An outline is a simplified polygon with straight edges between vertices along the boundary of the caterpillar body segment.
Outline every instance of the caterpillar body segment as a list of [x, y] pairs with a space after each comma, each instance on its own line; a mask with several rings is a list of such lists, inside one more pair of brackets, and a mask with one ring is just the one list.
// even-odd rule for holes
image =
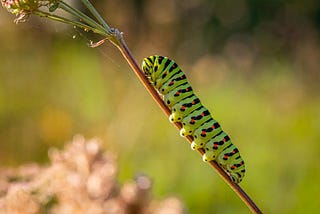
[[180, 102], [176, 103], [171, 109], [171, 114], [169, 117], [170, 122], [181, 122], [183, 118], [187, 117], [190, 113], [199, 108], [201, 108], [202, 105], [199, 99], [193, 93], [193, 95], [184, 99]]
[[235, 182], [239, 183], [242, 179], [244, 175], [245, 172], [244, 167], [244, 162], [241, 157], [238, 149], [232, 144], [229, 145], [231, 145], [230, 148], [225, 149], [224, 151], [220, 153], [217, 159], [216, 159], [219, 164], [224, 168], [225, 168], [227, 172], [229, 172], [231, 179]]
[[231, 143], [230, 140], [229, 136], [224, 132], [222, 130], [222, 132], [211, 139], [206, 143], [205, 148], [205, 153], [203, 156], [203, 161], [207, 162], [208, 161], [215, 160], [220, 153]]
[[159, 87], [159, 92], [164, 95], [171, 91], [178, 86], [188, 83], [185, 75], [180, 69], [180, 72], [173, 76], [171, 80], [164, 83], [162, 83], [160, 89]]
[[202, 158], [205, 162], [213, 160], [217, 162], [229, 175], [231, 180], [236, 183], [239, 183], [243, 178], [245, 174], [245, 165], [238, 149], [231, 141], [229, 137], [222, 129], [219, 123], [214, 120], [208, 109], [203, 106], [198, 98], [194, 93], [192, 88], [188, 82], [186, 75], [174, 61], [166, 57], [154, 55], [144, 59], [142, 63], [142, 69], [151, 84], [152, 84], [162, 97], [166, 105], [170, 109], [171, 113], [169, 117], [170, 122], [177, 122], [181, 123], [182, 127], [179, 134], [184, 137], [190, 135], [194, 138], [191, 147], [194, 150], [204, 148], [205, 153]]
[[194, 94], [191, 86], [187, 83], [184, 84], [179, 86], [175, 88], [171, 91], [168, 94], [164, 95], [164, 101], [169, 108], [170, 106], [170, 108], [175, 104], [181, 101], [186, 98], [191, 96]]
[[231, 180], [236, 183], [240, 183], [242, 180], [245, 174], [245, 164], [240, 155], [238, 158], [236, 158], [233, 164], [228, 164], [230, 165], [226, 166], [227, 168], [227, 172], [229, 172]]
[[203, 106], [193, 111], [192, 114], [190, 114], [182, 120], [182, 129], [180, 130], [180, 134], [181, 136], [185, 136], [192, 135], [194, 131], [195, 130], [203, 124], [208, 121], [212, 119], [211, 115], [208, 109], [207, 109]]
[[222, 132], [222, 129], [219, 123], [212, 118], [210, 120], [202, 125], [202, 126], [196, 129], [193, 134], [193, 141], [191, 145], [192, 150], [196, 150], [200, 148], [204, 148], [206, 144], [209, 140], [217, 135]]

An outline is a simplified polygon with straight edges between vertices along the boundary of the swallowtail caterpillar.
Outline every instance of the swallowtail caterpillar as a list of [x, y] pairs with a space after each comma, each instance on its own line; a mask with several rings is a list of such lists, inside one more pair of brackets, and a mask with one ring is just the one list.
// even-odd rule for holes
[[144, 59], [142, 65], [142, 69], [149, 81], [162, 97], [167, 107], [172, 111], [169, 119], [171, 123], [178, 122], [182, 124], [180, 135], [184, 137], [190, 135], [194, 138], [191, 147], [194, 150], [201, 148], [205, 149], [205, 154], [203, 154], [203, 161], [209, 161], [214, 160], [229, 174], [232, 181], [238, 183], [242, 180], [245, 174], [245, 165], [243, 160], [240, 155], [239, 151], [231, 141], [229, 137], [222, 129], [220, 125], [211, 115], [208, 109], [202, 105], [199, 99], [194, 93], [192, 88], [188, 82], [185, 74], [174, 61], [166, 57], [154, 55]]

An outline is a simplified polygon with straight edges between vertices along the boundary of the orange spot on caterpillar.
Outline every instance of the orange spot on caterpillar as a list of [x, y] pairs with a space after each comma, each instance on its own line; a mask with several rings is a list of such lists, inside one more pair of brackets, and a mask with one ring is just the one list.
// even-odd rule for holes
[[205, 137], [206, 135], [206, 131], [202, 131], [201, 134], [202, 137]]

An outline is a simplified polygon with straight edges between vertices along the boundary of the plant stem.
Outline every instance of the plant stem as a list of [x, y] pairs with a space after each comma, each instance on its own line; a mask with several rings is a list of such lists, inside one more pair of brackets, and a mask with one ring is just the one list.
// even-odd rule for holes
[[83, 29], [87, 29], [93, 31], [93, 32], [101, 35], [104, 36], [108, 37], [110, 35], [104, 31], [102, 31], [93, 27], [88, 25], [81, 22], [70, 20], [60, 16], [54, 15], [40, 10], [36, 10], [32, 12], [34, 13], [33, 14], [37, 15], [41, 17], [48, 18], [57, 21], [67, 24], [68, 24], [79, 27]]
[[109, 32], [110, 32], [111, 28], [109, 26], [105, 21], [100, 15], [92, 4], [87, 0], [81, 0], [82, 2], [89, 10], [102, 26]]
[[[120, 51], [126, 60], [147, 90], [166, 115], [168, 117], [171, 113], [170, 109], [167, 107], [161, 98], [158, 93], [154, 88], [149, 82], [135, 60], [128, 47], [126, 44], [121, 32], [117, 29], [114, 28], [113, 35], [108, 38]], [[248, 207], [252, 213], [258, 214], [262, 214], [262, 212], [254, 202], [238, 184], [231, 181], [229, 175], [214, 161], [210, 161], [209, 163], [218, 173], [222, 178], [230, 187], [241, 199]], [[174, 123], [175, 126], [180, 130], [182, 127], [180, 123]], [[198, 151], [202, 156], [205, 152], [201, 147]], [[192, 137], [188, 135], [187, 139], [190, 144], [192, 143]]]
[[100, 29], [99, 30], [106, 33], [107, 34], [110, 32], [107, 30], [99, 24], [94, 20], [85, 14], [75, 8], [72, 7], [66, 3], [62, 1], [60, 1], [59, 4], [59, 8], [60, 8], [65, 11], [73, 15], [78, 18], [82, 21], [96, 29]]

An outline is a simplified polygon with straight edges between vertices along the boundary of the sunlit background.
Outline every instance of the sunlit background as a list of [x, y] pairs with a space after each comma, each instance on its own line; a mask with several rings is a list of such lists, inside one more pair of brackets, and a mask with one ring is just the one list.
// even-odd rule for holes
[[[131, 1], [99, 0], [93, 2], [109, 24], [122, 30], [127, 42], [137, 60], [141, 62], [144, 57], [156, 54], [168, 56], [177, 62], [187, 74], [194, 89], [204, 104], [215, 116], [240, 150], [246, 163], [247, 173], [241, 185], [265, 213], [314, 213], [320, 209], [320, 143], [320, 68], [320, 2], [316, 0], [302, 1], [295, 0], [287, 1], [240, 0], [236, 1], [198, 0]], [[138, 80], [115, 47], [108, 43], [94, 49], [86, 45], [97, 38], [81, 30], [36, 17], [32, 17], [27, 23], [17, 25], [13, 23], [14, 17], [1, 8], [0, 17], [0, 167], [15, 166], [28, 162], [46, 163], [47, 159], [47, 149], [52, 146], [60, 148], [76, 134], [83, 134], [86, 138], [97, 137], [104, 141], [106, 150], [114, 151], [118, 156], [120, 167], [119, 180], [127, 180], [141, 173], [148, 175], [154, 182], [153, 192], [156, 199], [171, 195], [177, 196], [184, 201], [189, 213], [249, 213], [248, 209], [233, 192], [207, 164], [203, 163], [199, 154], [191, 150], [188, 143], [180, 136]]]

